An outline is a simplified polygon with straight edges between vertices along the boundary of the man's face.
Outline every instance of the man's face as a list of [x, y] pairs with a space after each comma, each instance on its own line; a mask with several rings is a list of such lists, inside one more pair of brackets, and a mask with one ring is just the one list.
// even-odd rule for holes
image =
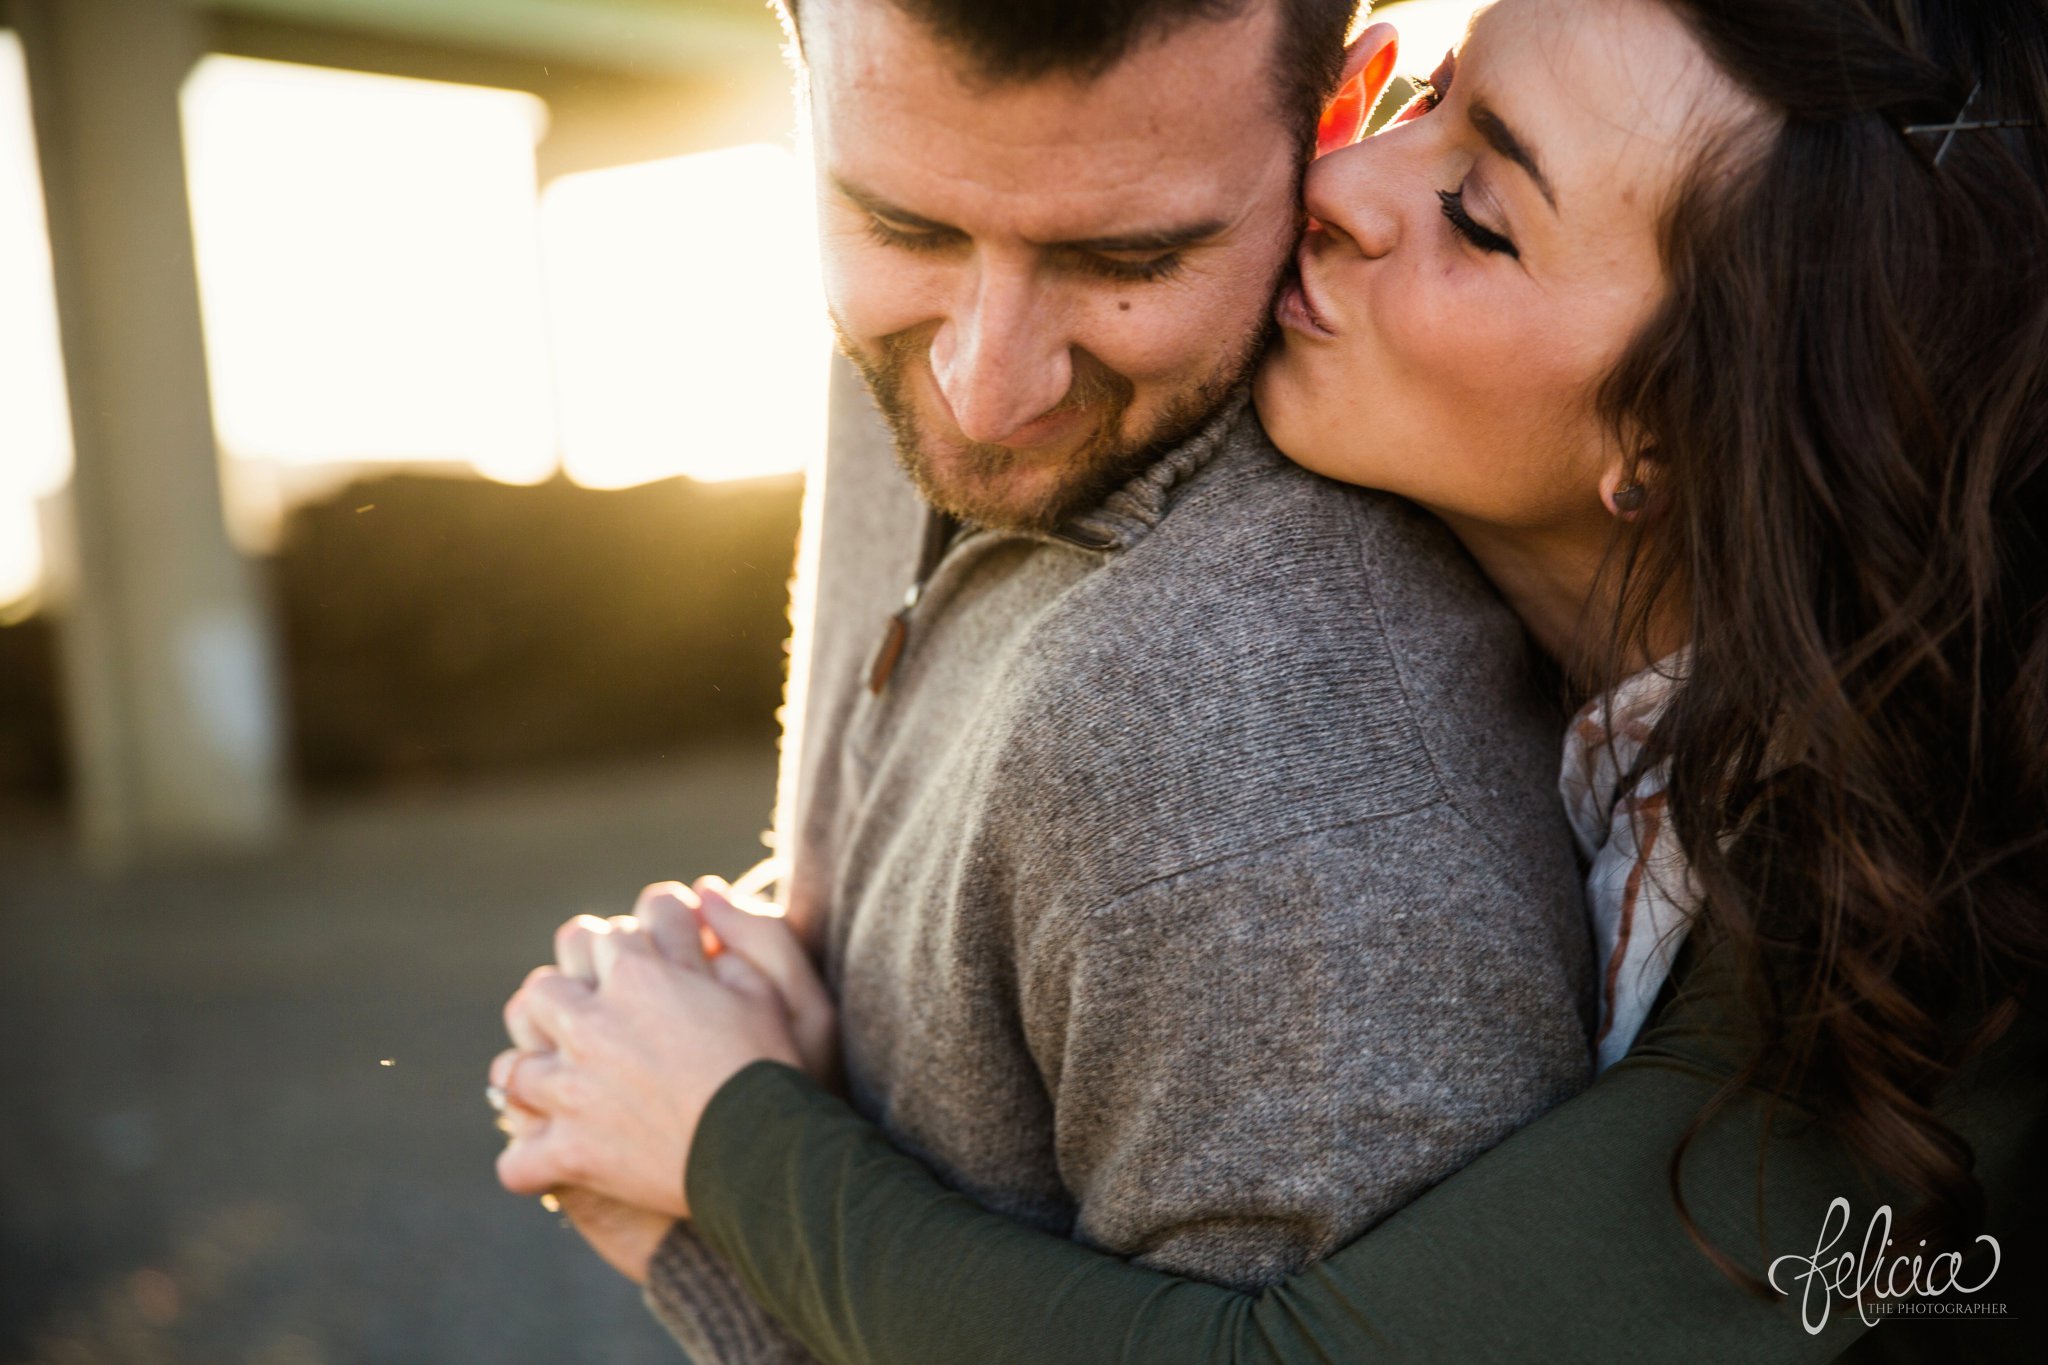
[[1252, 363], [1266, 330], [1274, 288], [1297, 240], [1299, 149], [1272, 91], [1277, 6], [1251, 3], [1239, 19], [1190, 23], [1139, 44], [1120, 64], [1093, 80], [1061, 73], [1028, 82], [987, 84], [967, 59], [886, 0], [809, 0], [802, 15], [820, 189], [824, 288], [842, 342], [891, 422], [904, 463], [933, 505], [983, 525], [1049, 528], [1110, 492], [1204, 420]]

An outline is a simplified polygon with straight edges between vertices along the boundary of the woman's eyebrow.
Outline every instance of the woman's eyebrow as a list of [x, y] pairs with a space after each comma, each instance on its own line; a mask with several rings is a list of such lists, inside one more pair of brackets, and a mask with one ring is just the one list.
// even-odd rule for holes
[[1503, 119], [1487, 104], [1475, 101], [1467, 115], [1473, 127], [1491, 148], [1524, 170], [1530, 177], [1553, 210], [1557, 209], [1556, 195], [1534, 155]]

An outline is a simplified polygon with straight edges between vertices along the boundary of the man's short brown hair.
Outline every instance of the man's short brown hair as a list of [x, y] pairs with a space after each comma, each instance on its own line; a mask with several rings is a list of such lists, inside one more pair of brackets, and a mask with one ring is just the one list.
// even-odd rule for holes
[[[1060, 71], [1098, 77], [1116, 65], [1137, 43], [1188, 23], [1236, 18], [1252, 4], [1278, 4], [1282, 27], [1274, 58], [1280, 112], [1294, 125], [1305, 150], [1311, 146], [1321, 111], [1341, 77], [1344, 39], [1360, 0], [886, 0], [966, 55], [984, 77], [997, 82], [1029, 81]], [[800, 0], [779, 0], [794, 31], [799, 32]], [[812, 5], [846, 0], [801, 0]]]

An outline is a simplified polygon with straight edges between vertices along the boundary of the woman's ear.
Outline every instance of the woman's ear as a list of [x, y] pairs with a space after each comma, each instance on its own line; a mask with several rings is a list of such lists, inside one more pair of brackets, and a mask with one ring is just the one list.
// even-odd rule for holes
[[1624, 459], [1617, 459], [1604, 471], [1599, 486], [1602, 502], [1611, 516], [1624, 521], [1636, 521], [1660, 501], [1660, 464], [1655, 447], [1647, 447]]
[[1325, 109], [1318, 128], [1317, 155], [1323, 155], [1355, 143], [1363, 135], [1373, 111], [1393, 77], [1398, 50], [1398, 34], [1392, 24], [1380, 23], [1369, 26], [1347, 46], [1345, 67], [1339, 89]]

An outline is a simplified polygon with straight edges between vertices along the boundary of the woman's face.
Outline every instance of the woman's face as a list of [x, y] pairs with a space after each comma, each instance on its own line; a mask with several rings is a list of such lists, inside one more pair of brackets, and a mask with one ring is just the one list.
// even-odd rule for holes
[[1288, 287], [1277, 306], [1282, 337], [1257, 378], [1258, 408], [1276, 445], [1300, 464], [1335, 478], [1398, 493], [1434, 510], [1462, 532], [1478, 526], [1534, 533], [1607, 528], [1600, 484], [1618, 482], [1623, 459], [1595, 413], [1596, 389], [1666, 292], [1657, 236], [1661, 216], [1707, 133], [1728, 126], [1744, 99], [1659, 0], [1502, 0], [1480, 16], [1465, 46], [1438, 70], [1434, 105], [1417, 104], [1397, 126], [1312, 164], [1304, 193], [1314, 224], [1300, 249], [1300, 288]]

